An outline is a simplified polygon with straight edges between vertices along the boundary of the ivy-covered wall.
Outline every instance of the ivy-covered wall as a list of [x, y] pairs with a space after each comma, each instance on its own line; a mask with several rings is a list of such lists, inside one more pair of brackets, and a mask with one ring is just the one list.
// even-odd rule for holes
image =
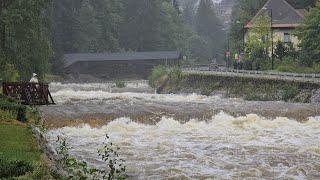
[[307, 82], [287, 81], [282, 80], [258, 78], [244, 77], [230, 77], [215, 75], [191, 74], [182, 74], [179, 79], [170, 77], [166, 84], [162, 90], [163, 93], [190, 93], [194, 92], [196, 93], [200, 93], [204, 95], [212, 95], [217, 93], [221, 93], [227, 97], [238, 97], [243, 98], [247, 100], [266, 101], [278, 101], [280, 100], [285, 101], [296, 102], [309, 103], [313, 94], [320, 88], [320, 84]]

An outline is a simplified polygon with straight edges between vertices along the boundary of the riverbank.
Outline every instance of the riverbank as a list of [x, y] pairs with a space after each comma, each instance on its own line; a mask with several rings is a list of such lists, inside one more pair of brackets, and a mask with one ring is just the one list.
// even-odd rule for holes
[[313, 82], [289, 81], [278, 79], [270, 79], [253, 77], [229, 76], [225, 76], [217, 74], [212, 74], [172, 72], [167, 72], [166, 74], [162, 74], [154, 81], [159, 93], [198, 93], [204, 95], [221, 95], [227, 98], [242, 98], [249, 101], [281, 101], [299, 103], [320, 103], [319, 94], [320, 84]]
[[[0, 97], [0, 159], [0, 179], [9, 179], [13, 178], [28, 179], [52, 179], [53, 175], [49, 167], [49, 162], [41, 148], [39, 146], [36, 138], [32, 131], [31, 125], [34, 125], [40, 117], [36, 115], [35, 111], [30, 108], [24, 107], [14, 102], [3, 97]], [[25, 122], [18, 121], [17, 122], [17, 117]], [[22, 111], [20, 110], [25, 108], [27, 111]], [[20, 115], [18, 112], [20, 111]]]

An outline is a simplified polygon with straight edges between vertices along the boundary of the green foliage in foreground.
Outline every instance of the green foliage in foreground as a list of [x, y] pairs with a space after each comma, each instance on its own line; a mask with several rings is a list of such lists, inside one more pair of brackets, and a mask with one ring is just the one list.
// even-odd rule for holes
[[54, 173], [51, 172], [48, 167], [44, 161], [41, 150], [39, 149], [35, 139], [30, 128], [26, 124], [22, 124], [16, 121], [11, 121], [10, 123], [6, 122], [0, 122], [0, 179], [4, 178], [11, 179], [14, 177], [18, 177], [20, 179], [52, 179]]
[[[27, 121], [27, 107], [16, 102], [15, 101], [15, 100], [5, 97], [2, 95], [0, 95], [0, 110], [2, 111], [0, 114], [0, 121], [3, 120], [7, 120], [5, 121], [12, 120], [13, 118], [13, 116], [17, 117], [15, 119], [20, 121], [23, 122]], [[8, 118], [9, 119], [4, 119], [4, 118]]]
[[1, 159], [0, 160], [0, 178], [7, 178], [18, 177], [24, 175], [29, 172], [31, 172], [35, 169], [34, 168], [31, 164], [24, 161], [18, 161], [20, 160], [14, 161], [8, 161]]
[[126, 168], [124, 164], [125, 161], [121, 158], [119, 156], [118, 152], [119, 148], [114, 145], [109, 139], [109, 135], [106, 135], [106, 139], [104, 143], [102, 148], [98, 151], [99, 156], [106, 164], [105, 169], [90, 168], [85, 161], [80, 162], [69, 154], [69, 145], [66, 138], [58, 137], [57, 141], [59, 145], [57, 149], [56, 149], [59, 156], [60, 156], [59, 163], [69, 175], [69, 179], [109, 179], [107, 180], [116, 179], [125, 179], [126, 175], [125, 174]]

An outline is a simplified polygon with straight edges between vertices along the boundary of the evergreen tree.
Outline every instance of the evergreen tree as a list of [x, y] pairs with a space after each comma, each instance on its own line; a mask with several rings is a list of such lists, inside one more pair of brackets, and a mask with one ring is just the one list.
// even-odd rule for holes
[[275, 52], [274, 53], [277, 58], [281, 61], [283, 60], [283, 59], [287, 54], [287, 50], [284, 44], [284, 43], [279, 40], [276, 44]]
[[[0, 18], [1, 16], [1, 27], [5, 29], [4, 37], [0, 52], [3, 59], [9, 64], [13, 65], [14, 68], [18, 70], [22, 80], [26, 80], [30, 78], [31, 74], [35, 71], [41, 78], [48, 72], [50, 67], [49, 60], [53, 54], [51, 46], [50, 32], [48, 28], [50, 25], [47, 17], [44, 12], [48, 5], [48, 0], [21, 0], [19, 1], [12, 1], [5, 7], [6, 9], [1, 11]], [[1, 66], [2, 68], [7, 66]]]
[[161, 10], [161, 6], [162, 0], [127, 0], [124, 5], [125, 9], [124, 8], [125, 14], [125, 19], [122, 25], [121, 30], [121, 44], [124, 48], [128, 50], [141, 51], [153, 51], [163, 47], [163, 43], [161, 40], [161, 33], [160, 29], [165, 27], [161, 27], [161, 17], [162, 13]]
[[201, 0], [198, 9], [196, 17], [196, 29], [198, 33], [204, 40], [208, 42], [210, 49], [211, 53], [211, 57], [207, 58], [217, 57], [218, 54], [223, 54], [223, 50], [225, 38], [225, 36], [222, 23], [220, 21], [215, 14], [213, 10], [213, 5], [211, 0]]
[[184, 21], [192, 27], [194, 26], [195, 9], [195, 2], [192, 0], [186, 0], [183, 8], [183, 15]]
[[53, 73], [61, 74], [63, 71], [63, 63], [64, 65], [63, 55], [66, 53], [73, 53], [77, 52], [76, 43], [76, 31], [78, 26], [77, 17], [79, 13], [79, 9], [81, 8], [81, 1], [77, 0], [52, 0], [51, 9], [50, 9], [52, 25], [52, 37], [53, 45], [55, 53], [51, 61]]
[[93, 6], [92, 5], [90, 0], [83, 0], [83, 1], [79, 10], [79, 14], [77, 15], [76, 20], [78, 22], [76, 31], [75, 40], [75, 47], [77, 52], [87, 53], [92, 52], [90, 53], [94, 53], [98, 47], [98, 39], [101, 35], [101, 31], [96, 18], [96, 12]]
[[92, 6], [93, 6], [96, 13], [95, 17], [97, 21], [100, 33], [100, 35], [97, 40], [97, 45], [98, 43], [97, 49], [96, 47], [95, 52], [116, 52], [120, 50], [121, 49], [119, 39], [119, 34], [120, 24], [122, 23], [123, 19], [124, 11], [122, 1], [116, 0], [92, 0]]

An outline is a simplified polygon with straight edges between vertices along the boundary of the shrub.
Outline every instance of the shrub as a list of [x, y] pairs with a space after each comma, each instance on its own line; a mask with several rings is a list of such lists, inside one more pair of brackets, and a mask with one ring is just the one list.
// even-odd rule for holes
[[60, 138], [59, 136], [57, 142], [59, 143], [59, 147], [56, 149], [58, 154], [60, 157], [59, 162], [65, 169], [69, 174], [69, 178], [72, 179], [125, 179], [126, 175], [125, 174], [126, 168], [124, 164], [125, 160], [120, 158], [118, 152], [119, 148], [114, 145], [109, 139], [109, 135], [106, 135], [106, 139], [104, 143], [102, 148], [98, 150], [99, 157], [106, 163], [106, 168], [102, 170], [94, 168], [89, 168], [85, 161], [80, 162], [74, 158], [70, 156], [69, 151], [69, 146], [65, 138]]
[[33, 170], [34, 169], [32, 165], [24, 161], [9, 161], [2, 159], [0, 159], [0, 179], [5, 178], [9, 178], [18, 177], [24, 175], [29, 172], [32, 172]]
[[125, 82], [124, 81], [116, 80], [116, 82], [115, 83], [117, 88], [124, 88], [125, 86]]
[[296, 60], [290, 57], [286, 57], [284, 61], [280, 63], [278, 67], [277, 68], [278, 71], [283, 72], [300, 73], [320, 73], [320, 64], [313, 64], [313, 65], [309, 67], [302, 64]]
[[285, 86], [281, 92], [281, 98], [282, 100], [287, 102], [287, 101], [291, 100], [297, 96], [299, 92], [299, 91], [298, 87], [294, 86]]
[[164, 76], [168, 74], [168, 71], [165, 66], [161, 65], [158, 66], [157, 66], [152, 70], [151, 74], [148, 79], [149, 79], [149, 85], [154, 88], [156, 88], [159, 84], [159, 80]]
[[206, 86], [202, 86], [201, 89], [201, 95], [210, 96], [211, 92], [212, 94], [212, 89], [211, 88]]
[[19, 73], [18, 72], [13, 65], [9, 64], [6, 63], [3, 67], [0, 68], [0, 82], [12, 82], [17, 81], [19, 77]]
[[16, 118], [16, 117], [12, 112], [6, 111], [0, 109], [0, 122], [3, 121], [9, 122], [15, 120]]
[[174, 82], [179, 82], [181, 80], [182, 76], [182, 70], [181, 72], [180, 68], [176, 67], [172, 69], [171, 69], [169, 73], [169, 77], [171, 81], [172, 80]]
[[17, 118], [16, 119], [22, 122], [25, 122], [27, 120], [26, 113], [26, 106], [19, 104], [12, 99], [5, 97], [2, 95], [0, 95], [0, 109], [4, 111], [9, 111], [12, 115], [16, 115]]

